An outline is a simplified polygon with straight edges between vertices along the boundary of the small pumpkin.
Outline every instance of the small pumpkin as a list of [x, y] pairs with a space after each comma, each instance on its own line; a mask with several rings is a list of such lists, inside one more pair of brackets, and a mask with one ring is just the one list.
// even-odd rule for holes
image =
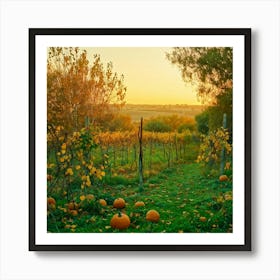
[[54, 198], [50, 197], [47, 198], [47, 203], [48, 209], [55, 209], [56, 207], [56, 200]]
[[219, 181], [222, 182], [228, 181], [228, 179], [227, 175], [222, 175], [219, 177]]
[[207, 218], [203, 216], [201, 216], [200, 219], [201, 222], [206, 222], [207, 220]]
[[107, 204], [106, 200], [102, 199], [100, 199], [99, 202], [101, 206], [107, 206]]
[[120, 209], [124, 208], [126, 204], [124, 199], [122, 198], [119, 198], [115, 199], [113, 203], [113, 207], [116, 208]]
[[73, 216], [77, 216], [78, 215], [78, 211], [76, 210], [70, 210], [70, 214]]
[[158, 222], [160, 217], [160, 214], [155, 210], [149, 210], [146, 214], [146, 220], [152, 222]]
[[68, 208], [70, 211], [73, 210], [77, 210], [79, 208], [79, 204], [78, 204], [74, 202], [70, 202], [69, 204], [68, 202]]
[[141, 207], [145, 206], [145, 203], [142, 201], [138, 201], [134, 204], [136, 208], [137, 207]]
[[87, 194], [86, 197], [87, 200], [93, 200], [94, 199], [94, 195], [92, 194]]
[[232, 194], [231, 193], [227, 193], [224, 195], [224, 199], [227, 200], [232, 200]]
[[49, 174], [47, 174], [47, 181], [51, 181], [53, 178], [53, 176]]
[[50, 197], [47, 198], [47, 203], [50, 205], [56, 205], [56, 200], [54, 198]]
[[130, 224], [130, 220], [128, 216], [126, 214], [122, 213], [118, 213], [113, 216], [110, 222], [111, 227], [117, 229], [126, 229], [128, 228]]

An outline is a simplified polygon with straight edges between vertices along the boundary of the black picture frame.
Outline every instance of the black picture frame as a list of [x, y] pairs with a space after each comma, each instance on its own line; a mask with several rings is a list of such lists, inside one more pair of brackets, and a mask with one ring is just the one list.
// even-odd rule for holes
[[[166, 28], [158, 29], [150, 28], [144, 29], [140, 28], [110, 29], [102, 29], [44, 28], [30, 28], [29, 31], [29, 250], [32, 251], [251, 251], [251, 152], [251, 28], [203, 28], [181, 29]], [[240, 112], [244, 111], [244, 163], [244, 208], [244, 244], [210, 244], [159, 244], [151, 245], [135, 244], [131, 245], [93, 244], [82, 245], [78, 244], [38, 244], [36, 241], [36, 163], [36, 133], [35, 129], [36, 125], [36, 89], [36, 40], [38, 36], [51, 36], [83, 35], [87, 36], [104, 35], [123, 35], [128, 36], [133, 35], [140, 36], [144, 35], [153, 36], [176, 36], [242, 36], [244, 40], [244, 108], [240, 108]]]

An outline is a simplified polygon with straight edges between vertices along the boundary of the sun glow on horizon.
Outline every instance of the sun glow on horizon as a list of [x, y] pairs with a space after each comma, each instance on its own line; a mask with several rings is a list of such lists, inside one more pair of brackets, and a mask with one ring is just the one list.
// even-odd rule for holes
[[179, 69], [168, 61], [165, 54], [170, 51], [170, 48], [150, 47], [91, 47], [93, 48], [87, 47], [83, 48], [87, 51], [89, 62], [94, 54], [99, 54], [102, 62], [105, 66], [109, 62], [113, 62], [113, 72], [115, 72], [119, 75], [124, 74], [124, 83], [127, 87], [127, 92], [125, 100], [127, 104], [156, 104], [163, 105], [168, 104], [173, 105], [177, 104], [198, 105], [202, 104], [197, 99], [195, 89], [193, 85], [185, 83], [182, 79]]

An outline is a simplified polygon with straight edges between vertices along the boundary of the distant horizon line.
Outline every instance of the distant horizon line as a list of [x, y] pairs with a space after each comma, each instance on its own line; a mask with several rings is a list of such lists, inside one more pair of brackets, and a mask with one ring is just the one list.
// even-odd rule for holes
[[[188, 103], [184, 104], [172, 104], [164, 103], [166, 104], [153, 103], [155, 104], [147, 103], [126, 103], [123, 105], [139, 105], [144, 106], [142, 105], [149, 106], [156, 106], [154, 105], [159, 106], [208, 106], [204, 104], [186, 104]], [[113, 105], [115, 104], [110, 104]]]

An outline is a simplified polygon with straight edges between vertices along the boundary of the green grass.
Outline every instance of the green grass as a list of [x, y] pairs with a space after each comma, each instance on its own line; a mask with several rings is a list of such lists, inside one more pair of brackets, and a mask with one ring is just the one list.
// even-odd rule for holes
[[[48, 221], [48, 232], [55, 232], [137, 232], [141, 233], [152, 232], [190, 232], [194, 233], [205, 232], [232, 232], [232, 186], [231, 182], [223, 183], [219, 182], [218, 177], [207, 174], [201, 172], [200, 165], [193, 163], [182, 164], [167, 168], [157, 174], [147, 178], [144, 185], [144, 191], [140, 192], [137, 180], [136, 178], [130, 180], [124, 177], [120, 177], [114, 181], [107, 181], [103, 186], [97, 187], [88, 192], [95, 194], [95, 200], [90, 202], [83, 201], [83, 203], [80, 207], [77, 216], [73, 216], [65, 211], [67, 201], [65, 197], [61, 197], [58, 193], [53, 195], [56, 200], [56, 210], [49, 210]], [[120, 197], [125, 198], [126, 206], [122, 211], [130, 217], [131, 223], [128, 229], [120, 231], [110, 227], [110, 221], [113, 215], [119, 212], [112, 205], [114, 199]], [[151, 223], [145, 220], [146, 212], [152, 209], [157, 210], [160, 215], [160, 219], [158, 223]], [[135, 208], [134, 203], [137, 201], [145, 201], [145, 206], [141, 208]], [[107, 201], [108, 205], [102, 208], [98, 202], [99, 198], [103, 198]], [[78, 193], [74, 193], [75, 201], [80, 202]]]

